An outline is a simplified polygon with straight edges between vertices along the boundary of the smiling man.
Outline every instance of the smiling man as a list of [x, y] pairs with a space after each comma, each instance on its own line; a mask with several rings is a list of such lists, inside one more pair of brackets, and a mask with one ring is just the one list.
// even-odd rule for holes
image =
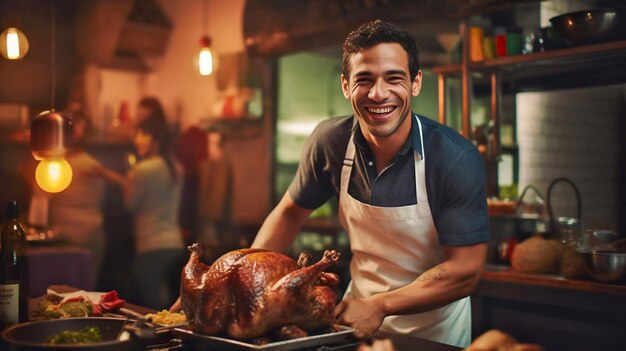
[[345, 98], [350, 100], [355, 115], [321, 122], [306, 143], [296, 176], [287, 192], [265, 221], [252, 246], [284, 252], [292, 243], [307, 216], [333, 196], [338, 196], [340, 220], [349, 237], [353, 255], [350, 265], [351, 282], [344, 298], [335, 311], [339, 323], [355, 327], [355, 336], [365, 338], [377, 333], [411, 335], [463, 347], [470, 344], [471, 318], [469, 295], [478, 283], [485, 261], [488, 237], [488, 218], [486, 202], [484, 164], [477, 149], [454, 130], [411, 112], [411, 97], [420, 94], [422, 74], [419, 68], [418, 49], [411, 35], [388, 23], [377, 20], [365, 24], [348, 35], [344, 43], [341, 83]]

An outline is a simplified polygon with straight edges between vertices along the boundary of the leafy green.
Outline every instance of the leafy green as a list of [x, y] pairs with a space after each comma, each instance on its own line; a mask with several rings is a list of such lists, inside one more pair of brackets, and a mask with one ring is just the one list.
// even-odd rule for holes
[[54, 335], [47, 340], [48, 343], [55, 344], [75, 344], [92, 343], [101, 341], [100, 331], [98, 327], [94, 326], [87, 326], [79, 330], [66, 330]]
[[89, 300], [84, 300], [80, 301], [74, 300], [70, 300], [63, 302], [57, 297], [50, 295], [40, 301], [40, 313], [43, 317], [52, 319], [74, 317], [85, 317], [93, 315], [93, 306]]

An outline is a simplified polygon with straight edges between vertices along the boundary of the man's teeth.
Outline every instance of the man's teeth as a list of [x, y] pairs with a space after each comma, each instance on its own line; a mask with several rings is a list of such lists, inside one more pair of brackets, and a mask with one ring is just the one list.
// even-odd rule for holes
[[383, 114], [391, 112], [393, 109], [393, 107], [386, 107], [384, 108], [368, 108], [368, 111], [371, 113], [379, 114]]

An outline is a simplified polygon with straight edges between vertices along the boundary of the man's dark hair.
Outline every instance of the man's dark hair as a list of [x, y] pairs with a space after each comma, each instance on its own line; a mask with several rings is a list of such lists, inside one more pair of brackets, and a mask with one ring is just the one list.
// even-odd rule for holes
[[390, 23], [379, 20], [374, 20], [360, 26], [359, 28], [353, 31], [348, 35], [343, 44], [342, 73], [346, 79], [349, 79], [350, 71], [350, 57], [354, 54], [359, 52], [360, 50], [370, 48], [380, 43], [397, 43], [401, 45], [407, 53], [411, 81], [413, 81], [419, 70], [419, 52], [415, 40], [410, 33], [401, 29]]

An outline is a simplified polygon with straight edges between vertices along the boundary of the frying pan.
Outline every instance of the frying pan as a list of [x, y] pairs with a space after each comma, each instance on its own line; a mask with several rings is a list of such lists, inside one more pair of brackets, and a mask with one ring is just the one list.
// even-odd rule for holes
[[[51, 320], [46, 320], [31, 322], [15, 325], [7, 329], [2, 333], [2, 337], [10, 347], [10, 350], [20, 351], [31, 350], [70, 350], [74, 351], [81, 350], [95, 350], [102, 351], [131, 350], [136, 346], [135, 341], [125, 338], [128, 340], [117, 340], [119, 335], [128, 319], [117, 318], [93, 317], [88, 318], [74, 318]], [[102, 342], [78, 345], [53, 345], [46, 342], [51, 336], [67, 330], [79, 330], [88, 326], [94, 326], [99, 328]]]
[[618, 7], [620, 8], [607, 8], [593, 9], [563, 14], [550, 19], [551, 24], [564, 42], [570, 45], [588, 44], [614, 40], [626, 39], [626, 8]]

